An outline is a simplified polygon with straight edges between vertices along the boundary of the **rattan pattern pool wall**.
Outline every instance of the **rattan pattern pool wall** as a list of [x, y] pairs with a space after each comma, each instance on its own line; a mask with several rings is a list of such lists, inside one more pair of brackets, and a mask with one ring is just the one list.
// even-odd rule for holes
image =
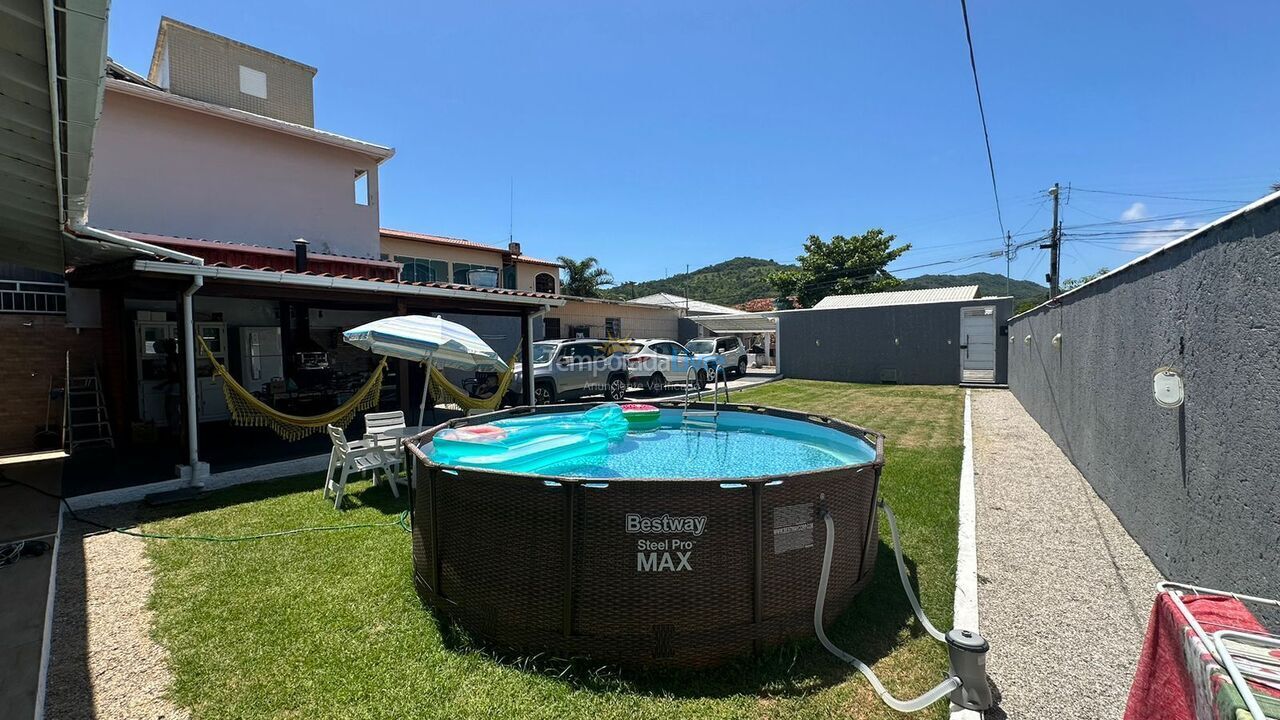
[[[419, 448], [440, 430], [527, 414], [583, 411], [593, 403], [513, 409], [451, 421], [406, 441], [416, 460], [413, 537], [414, 581], [423, 603], [490, 643], [522, 653], [544, 653], [628, 665], [699, 667], [715, 665], [792, 638], [812, 635], [812, 616], [825, 539], [820, 509], [830, 509], [838, 531], [824, 621], [831, 624], [870, 579], [878, 547], [876, 501], [883, 460], [882, 435], [844, 422], [797, 412], [751, 405], [720, 405], [720, 410], [758, 413], [820, 424], [876, 444], [874, 462], [789, 475], [734, 479], [610, 479], [606, 481], [444, 467], [431, 462]], [[703, 532], [627, 533], [628, 514], [651, 518], [706, 518]], [[640, 541], [656, 542], [653, 564], [669, 552], [667, 567], [642, 566]]]

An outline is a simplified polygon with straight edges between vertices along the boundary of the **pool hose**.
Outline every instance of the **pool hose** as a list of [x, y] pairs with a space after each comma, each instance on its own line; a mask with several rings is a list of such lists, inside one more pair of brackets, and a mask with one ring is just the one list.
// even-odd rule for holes
[[902, 712], [916, 712], [948, 696], [955, 704], [966, 709], [985, 710], [991, 706], [992, 700], [985, 672], [985, 656], [989, 645], [974, 631], [954, 629], [946, 634], [939, 632], [926, 617], [911, 587], [903, 558], [895, 517], [889, 505], [880, 501], [889, 521], [900, 579], [916, 617], [932, 637], [947, 644], [951, 667], [948, 677], [930, 690], [913, 699], [903, 700], [892, 695], [883, 685], [870, 667], [860, 660], [835, 646], [826, 634], [823, 625], [823, 612], [830, 574], [834, 547], [834, 521], [828, 509], [822, 511], [826, 531], [823, 561], [814, 612], [814, 628], [820, 643], [836, 657], [851, 665], [866, 677], [882, 701], [895, 710]]

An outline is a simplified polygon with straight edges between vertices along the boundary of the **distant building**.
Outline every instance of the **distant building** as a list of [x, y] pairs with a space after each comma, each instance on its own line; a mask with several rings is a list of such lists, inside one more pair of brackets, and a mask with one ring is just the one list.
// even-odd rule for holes
[[519, 243], [511, 243], [505, 248], [453, 237], [382, 228], [380, 232], [380, 259], [396, 262], [401, 268], [400, 280], [409, 281], [444, 282], [555, 294], [559, 289], [559, 263], [523, 255]]
[[641, 304], [663, 306], [675, 309], [685, 316], [733, 314], [741, 311], [735, 308], [692, 299], [668, 293], [656, 293], [631, 300], [630, 302]]
[[847, 295], [831, 295], [824, 298], [815, 305], [813, 309], [830, 309], [871, 307], [945, 302], [975, 299], [979, 297], [979, 285], [969, 285], [967, 286], [867, 293]]

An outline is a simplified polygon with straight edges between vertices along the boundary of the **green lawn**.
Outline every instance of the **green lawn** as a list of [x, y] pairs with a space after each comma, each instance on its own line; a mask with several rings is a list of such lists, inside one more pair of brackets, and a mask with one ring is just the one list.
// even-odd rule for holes
[[[716, 670], [697, 673], [628, 674], [545, 662], [499, 661], [455, 635], [443, 637], [431, 614], [421, 607], [411, 584], [410, 539], [401, 529], [391, 525], [233, 543], [147, 541], [157, 580], [151, 603], [156, 619], [155, 635], [170, 652], [175, 679], [173, 698], [198, 718], [546, 718], [887, 718], [900, 716], [882, 706], [862, 677], [808, 640]], [[733, 400], [800, 409], [830, 415], [882, 431], [888, 436], [882, 491], [899, 516], [908, 562], [915, 566], [925, 610], [939, 628], [950, 628], [955, 566], [957, 485], [962, 452], [962, 393], [951, 387], [872, 386], [783, 380], [736, 396]], [[145, 524], [147, 531], [176, 534], [250, 534], [304, 526], [391, 522], [406, 505], [381, 488], [354, 484], [346, 513], [338, 514], [320, 498], [320, 477], [306, 476], [221, 491]], [[918, 629], [898, 583], [890, 546], [882, 543], [874, 580], [830, 633], [835, 643], [869, 662], [898, 697], [914, 696], [935, 684], [947, 667], [945, 649]], [[937, 705], [922, 716], [945, 717], [945, 708]], [[888, 542], [888, 526], [881, 522], [882, 541]]]

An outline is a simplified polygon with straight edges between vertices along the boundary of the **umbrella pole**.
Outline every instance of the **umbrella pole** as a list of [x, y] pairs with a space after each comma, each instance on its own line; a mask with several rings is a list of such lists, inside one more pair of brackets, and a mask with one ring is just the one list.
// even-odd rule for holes
[[423, 364], [425, 376], [424, 379], [424, 386], [420, 404], [420, 409], [418, 421], [418, 426], [422, 427], [424, 423], [425, 407], [431, 379], [429, 370], [425, 364]]

